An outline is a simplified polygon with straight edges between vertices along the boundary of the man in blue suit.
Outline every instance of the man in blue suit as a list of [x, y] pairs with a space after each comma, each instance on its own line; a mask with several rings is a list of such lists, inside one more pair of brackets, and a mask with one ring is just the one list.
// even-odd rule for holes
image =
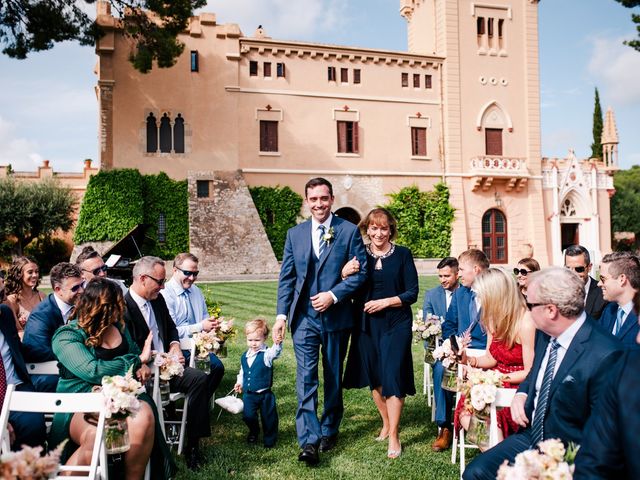
[[[425, 317], [430, 314], [445, 318], [448, 308], [451, 303], [453, 295], [459, 285], [458, 280], [458, 260], [454, 257], [446, 257], [440, 261], [437, 266], [440, 285], [427, 291], [424, 298], [423, 313]], [[438, 363], [438, 367], [433, 369], [433, 379], [434, 399], [436, 406], [436, 423], [439, 428], [437, 437], [432, 446], [433, 451], [439, 451], [450, 447], [452, 438], [452, 426], [445, 413], [446, 392], [441, 388], [443, 369], [441, 363]], [[438, 409], [438, 404], [444, 407]]]
[[566, 444], [570, 442], [581, 444], [585, 425], [606, 387], [607, 379], [623, 352], [623, 346], [619, 341], [603, 330], [584, 311], [584, 284], [579, 277], [566, 268], [556, 267], [532, 273], [527, 290], [530, 313], [537, 327], [533, 365], [527, 377], [520, 385], [511, 406], [512, 419], [524, 429], [518, 433], [510, 436], [491, 449], [474, 459], [464, 471], [463, 479], [495, 479], [498, 468], [506, 460], [512, 462], [517, 454], [537, 445], [541, 440], [558, 438]]
[[636, 338], [639, 331], [638, 318], [633, 308], [633, 301], [634, 297], [640, 289], [640, 263], [637, 257], [629, 252], [614, 252], [604, 256], [600, 268], [600, 278], [599, 285], [602, 289], [604, 299], [610, 302], [604, 310], [600, 320], [600, 325], [607, 331], [611, 333], [623, 343], [628, 348], [637, 348]]
[[[7, 305], [0, 305], [0, 353], [2, 357], [2, 362], [0, 374], [0, 410], [3, 403], [7, 385], [14, 383], [16, 391], [34, 391], [22, 354], [20, 341], [17, 331], [13, 313]], [[11, 412], [9, 418], [11, 437], [11, 445], [18, 450], [24, 444], [31, 446], [43, 445], [46, 437], [44, 415], [40, 413], [22, 412]]]
[[[54, 333], [59, 327], [64, 325], [68, 322], [70, 313], [77, 300], [84, 290], [83, 286], [84, 282], [80, 267], [71, 263], [63, 262], [54, 266], [50, 273], [50, 278], [53, 292], [32, 311], [26, 324], [23, 339], [25, 357], [28, 362], [43, 362], [56, 360], [52, 350], [51, 342]], [[55, 392], [58, 379], [57, 375], [33, 375], [33, 381], [36, 391], [47, 392]]]
[[[284, 336], [287, 320], [291, 330], [297, 365], [296, 389], [298, 400], [296, 423], [299, 444], [302, 449], [298, 459], [312, 466], [319, 462], [318, 450], [327, 451], [334, 447], [343, 413], [342, 390], [342, 367], [353, 322], [353, 313], [350, 298], [366, 279], [364, 268], [342, 280], [341, 269], [349, 260], [356, 257], [360, 265], [366, 265], [365, 249], [357, 226], [332, 215], [331, 210], [334, 200], [332, 185], [324, 178], [314, 178], [305, 184], [305, 201], [311, 212], [311, 219], [290, 229], [287, 234], [279, 280], [276, 322], [273, 329], [274, 342], [279, 335]], [[321, 349], [324, 379], [324, 409], [320, 421], [317, 416], [318, 364]]]
[[[469, 249], [458, 256], [458, 268], [459, 278], [462, 285], [454, 291], [442, 328], [442, 338], [446, 339], [453, 335], [460, 336], [469, 329], [473, 339], [468, 348], [479, 349], [486, 349], [486, 335], [480, 324], [480, 305], [472, 289], [476, 277], [483, 271], [489, 268], [489, 262], [484, 252], [476, 249]], [[451, 445], [452, 439], [452, 425], [451, 416], [455, 396], [453, 392], [443, 391], [444, 402], [436, 400], [436, 422], [441, 428], [438, 438], [432, 445], [432, 451], [440, 451], [448, 449]], [[442, 377], [444, 369], [439, 361], [434, 366], [434, 383]]]
[[[640, 456], [637, 451], [637, 439], [640, 428], [640, 363], [640, 349], [626, 351], [625, 356], [611, 375], [608, 383], [585, 428], [582, 444], [575, 461], [575, 470], [573, 478], [577, 480], [585, 479], [640, 478]], [[640, 305], [640, 295], [636, 295], [634, 311], [637, 316]], [[640, 334], [635, 341], [640, 343]]]

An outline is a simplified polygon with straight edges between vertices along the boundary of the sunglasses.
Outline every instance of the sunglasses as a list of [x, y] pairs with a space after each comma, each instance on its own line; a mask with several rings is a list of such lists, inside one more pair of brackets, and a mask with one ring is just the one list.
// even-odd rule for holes
[[584, 273], [587, 267], [585, 266], [581, 266], [573, 267], [565, 266], [565, 268], [575, 271], [577, 273]]
[[182, 272], [182, 274], [186, 277], [194, 277], [194, 278], [198, 276], [199, 272], [198, 270], [194, 271], [191, 271], [185, 270], [178, 268], [178, 270]]
[[527, 301], [526, 305], [528, 309], [529, 310], [531, 311], [534, 307], [546, 305], [547, 304], [541, 303], [528, 303]]
[[145, 274], [144, 276], [145, 276], [151, 279], [156, 282], [158, 286], [163, 286], [166, 281], [164, 278], [160, 280], [153, 277], [149, 275]]
[[108, 265], [104, 264], [100, 267], [96, 268], [92, 270], [82, 269], [83, 271], [87, 272], [91, 272], [94, 276], [98, 276], [101, 272], [107, 272], [108, 267], [106, 266]]
[[515, 268], [513, 270], [514, 275], [518, 275], [527, 276], [527, 274], [531, 272], [525, 269], [521, 269]]
[[70, 291], [74, 293], [78, 291], [79, 289], [84, 287], [84, 282], [82, 282], [80, 283], [75, 285], [71, 287], [70, 286]]

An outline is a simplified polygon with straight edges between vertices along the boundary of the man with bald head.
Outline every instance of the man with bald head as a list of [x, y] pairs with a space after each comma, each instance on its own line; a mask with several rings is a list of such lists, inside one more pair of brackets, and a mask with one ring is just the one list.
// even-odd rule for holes
[[495, 479], [498, 468], [506, 460], [513, 462], [517, 454], [534, 446], [544, 439], [559, 438], [566, 444], [570, 442], [581, 443], [585, 425], [591, 414], [593, 408], [605, 387], [607, 377], [623, 352], [622, 343], [600, 328], [584, 311], [584, 282], [574, 273], [567, 268], [553, 267], [531, 274], [527, 292], [527, 304], [537, 328], [534, 363], [527, 378], [521, 383], [511, 406], [512, 419], [522, 427], [519, 433], [508, 437], [502, 442], [473, 460], [463, 474], [463, 479]]

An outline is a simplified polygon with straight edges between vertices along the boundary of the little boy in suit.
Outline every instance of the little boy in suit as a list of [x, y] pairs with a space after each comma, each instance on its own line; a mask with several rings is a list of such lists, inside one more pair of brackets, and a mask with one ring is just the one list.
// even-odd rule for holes
[[282, 335], [278, 336], [273, 346], [269, 348], [265, 345], [265, 340], [269, 332], [269, 327], [264, 319], [259, 318], [246, 323], [245, 332], [249, 349], [241, 356], [241, 366], [234, 389], [238, 393], [243, 393], [244, 408], [243, 413], [243, 420], [249, 428], [247, 439], [248, 444], [256, 444], [260, 429], [258, 419], [258, 410], [260, 414], [263, 431], [263, 443], [266, 448], [271, 448], [276, 444], [278, 429], [278, 417], [275, 396], [271, 389], [273, 382], [273, 361], [280, 356], [282, 349]]

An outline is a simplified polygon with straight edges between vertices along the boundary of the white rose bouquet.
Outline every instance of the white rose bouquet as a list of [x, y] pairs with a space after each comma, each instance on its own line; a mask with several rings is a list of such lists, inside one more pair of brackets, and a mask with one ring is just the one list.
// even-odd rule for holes
[[192, 338], [195, 344], [197, 356], [199, 358], [207, 358], [210, 353], [219, 350], [221, 341], [213, 330], [208, 332], [202, 331], [194, 334]]
[[436, 338], [441, 335], [442, 329], [441, 325], [444, 320], [442, 317], [428, 313], [425, 319], [422, 309], [418, 309], [415, 316], [412, 326], [412, 331], [414, 335], [414, 341], [417, 343], [421, 341], [428, 341]]
[[154, 365], [159, 366], [160, 379], [167, 381], [176, 376], [182, 376], [184, 372], [184, 366], [180, 362], [175, 354], [167, 353], [157, 353], [154, 360]]
[[93, 390], [101, 390], [103, 395], [106, 409], [106, 418], [125, 418], [130, 415], [134, 417], [140, 407], [140, 402], [137, 397], [141, 394], [145, 392], [145, 387], [133, 377], [132, 369], [131, 367], [125, 376], [104, 376], [102, 380], [102, 386]]
[[466, 381], [461, 385], [461, 391], [465, 396], [465, 407], [469, 412], [488, 417], [491, 404], [495, 401], [498, 388], [502, 386], [502, 373], [492, 370], [486, 370], [469, 368]]
[[549, 439], [539, 443], [536, 449], [527, 450], [517, 455], [512, 466], [506, 459], [497, 472], [497, 480], [519, 480], [538, 479], [561, 480], [569, 480], [573, 478], [574, 467], [573, 463], [579, 447], [571, 443], [567, 449], [559, 439]]

